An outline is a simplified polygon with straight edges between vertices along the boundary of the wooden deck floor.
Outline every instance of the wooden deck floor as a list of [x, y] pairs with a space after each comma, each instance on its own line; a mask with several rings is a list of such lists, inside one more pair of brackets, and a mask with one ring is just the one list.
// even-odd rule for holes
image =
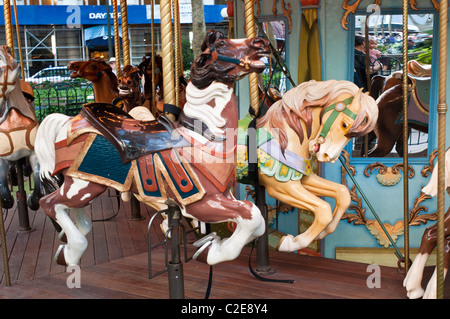
[[[41, 210], [29, 212], [33, 232], [18, 232], [18, 221], [16, 208], [10, 209], [4, 223], [7, 230], [7, 244], [12, 285], [6, 288], [2, 264], [0, 268], [2, 276], [0, 287], [0, 298], [9, 299], [25, 298], [32, 299], [169, 299], [167, 272], [153, 279], [148, 279], [147, 229], [150, 218], [154, 212], [141, 205], [141, 213], [146, 219], [139, 221], [130, 221], [130, 205], [125, 203], [121, 207], [116, 217], [108, 221], [94, 222], [92, 231], [88, 236], [89, 246], [81, 261], [81, 288], [68, 288], [66, 282], [69, 275], [64, 267], [56, 265], [52, 258], [60, 243], [52, 224]], [[210, 299], [297, 299], [301, 298], [318, 299], [406, 299], [406, 294], [402, 286], [403, 276], [395, 269], [381, 266], [381, 288], [368, 288], [366, 282], [369, 275], [366, 264], [333, 260], [317, 257], [276, 252], [270, 251], [270, 264], [277, 272], [267, 278], [294, 280], [294, 284], [260, 281], [249, 272], [250, 248], [245, 248], [237, 260], [214, 266]], [[184, 277], [185, 299], [203, 299], [207, 288], [209, 271], [209, 267], [192, 259], [184, 265]], [[117, 210], [116, 200], [105, 195], [93, 202], [90, 211], [94, 220], [112, 216]], [[164, 252], [159, 248], [153, 251], [153, 271], [163, 268]], [[158, 229], [152, 229], [151, 234], [154, 243], [162, 239], [162, 232]], [[188, 244], [189, 255], [195, 250]], [[252, 256], [251, 262], [255, 267], [256, 257]], [[449, 296], [448, 289], [446, 284], [446, 296]], [[426, 280], [432, 269], [427, 272]]]

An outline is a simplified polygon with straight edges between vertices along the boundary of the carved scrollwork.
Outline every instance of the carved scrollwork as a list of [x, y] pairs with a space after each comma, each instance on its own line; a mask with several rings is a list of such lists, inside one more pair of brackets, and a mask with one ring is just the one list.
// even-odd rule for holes
[[[289, 3], [287, 4], [287, 8], [284, 0], [280, 0], [282, 9], [283, 10], [283, 14], [288, 20], [288, 33], [290, 34], [292, 26], [291, 14], [292, 12], [291, 4]], [[277, 16], [277, 11], [276, 4], [278, 1], [279, 0], [274, 0], [272, 8], [273, 15], [276, 16]]]
[[[364, 169], [364, 175], [368, 178], [373, 171], [374, 170], [378, 169], [378, 173], [376, 176], [377, 181], [384, 186], [393, 186], [397, 184], [401, 179], [400, 170], [404, 171], [404, 167], [403, 163], [396, 164], [392, 167], [386, 167], [383, 163], [377, 162], [369, 165]], [[412, 179], [415, 175], [414, 169], [410, 166], [408, 166], [408, 171], [409, 173], [408, 178]]]
[[434, 167], [434, 160], [437, 156], [438, 155], [438, 151], [436, 148], [431, 154], [429, 160], [429, 165], [424, 167], [424, 169], [422, 169], [421, 173], [423, 177], [427, 177], [433, 171]]

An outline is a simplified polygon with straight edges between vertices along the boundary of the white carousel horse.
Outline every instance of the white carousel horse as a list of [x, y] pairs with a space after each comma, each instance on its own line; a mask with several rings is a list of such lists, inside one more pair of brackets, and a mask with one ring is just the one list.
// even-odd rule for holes
[[33, 194], [29, 195], [27, 203], [32, 210], [37, 210], [39, 207], [38, 201], [40, 192], [40, 186], [38, 173], [39, 167], [34, 151], [34, 143], [38, 125], [37, 119], [34, 110], [34, 104], [24, 96], [23, 89], [28, 84], [21, 82], [19, 77], [20, 73], [20, 68], [12, 56], [10, 47], [2, 46], [0, 48], [0, 193], [2, 200], [3, 208], [11, 208], [14, 202], [7, 181], [7, 174], [11, 163], [23, 158], [28, 158], [34, 173], [35, 181]]
[[[257, 149], [259, 180], [260, 185], [265, 187], [268, 195], [286, 204], [313, 212], [315, 216], [313, 224], [304, 232], [295, 237], [289, 234], [281, 239], [278, 245], [277, 250], [291, 252], [307, 247], [314, 239], [321, 239], [335, 230], [340, 219], [349, 206], [351, 201], [349, 192], [346, 186], [321, 178], [312, 172], [311, 163], [313, 157], [322, 162], [336, 162], [347, 142], [353, 137], [363, 135], [372, 130], [377, 120], [378, 110], [375, 100], [371, 96], [364, 94], [353, 82], [333, 80], [318, 82], [312, 80], [287, 91], [279, 101], [275, 102], [257, 124]], [[334, 209], [320, 197], [333, 197], [336, 201]], [[238, 167], [245, 167], [246, 163], [239, 163], [239, 159], [249, 158], [246, 154], [241, 155], [238, 150]], [[242, 174], [238, 174], [238, 178], [245, 177], [245, 168]]]
[[[425, 289], [422, 288], [423, 271], [427, 261], [437, 244], [437, 223], [425, 229], [419, 250], [419, 251], [404, 280], [403, 284], [407, 291], [408, 298], [415, 299], [423, 297], [425, 299], [437, 299], [437, 275], [436, 268]], [[446, 213], [444, 219], [444, 251], [444, 277], [445, 279], [450, 263], [450, 208]], [[422, 190], [423, 193], [431, 196], [436, 196], [438, 189], [438, 165], [436, 164], [434, 168], [429, 182]], [[450, 179], [450, 150], [447, 150], [445, 156], [445, 173], [444, 177], [445, 183], [445, 188], [449, 193]]]

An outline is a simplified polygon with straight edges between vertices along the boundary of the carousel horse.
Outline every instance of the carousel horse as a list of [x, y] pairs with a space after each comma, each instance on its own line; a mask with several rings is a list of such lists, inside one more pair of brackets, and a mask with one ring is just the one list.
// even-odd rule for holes
[[34, 145], [38, 124], [31, 95], [33, 94], [32, 90], [29, 84], [20, 80], [20, 68], [12, 56], [10, 47], [5, 46], [0, 46], [0, 84], [1, 88], [0, 95], [0, 194], [2, 201], [3, 208], [11, 208], [14, 203], [14, 199], [11, 194], [8, 184], [7, 177], [12, 162], [17, 162], [16, 165], [23, 165], [17, 161], [23, 158], [28, 158], [29, 163], [34, 174], [34, 186], [33, 193], [28, 196], [27, 203], [31, 209], [36, 210], [39, 208], [40, 187], [39, 170], [39, 166], [34, 151]]
[[68, 68], [72, 73], [70, 74], [71, 78], [83, 78], [93, 83], [95, 101], [101, 103], [111, 103], [119, 95], [117, 79], [110, 66], [101, 58], [96, 58], [86, 61], [73, 61], [69, 63]]
[[[404, 280], [403, 284], [406, 289], [408, 298], [415, 299], [422, 297], [425, 299], [436, 299], [437, 295], [437, 274], [435, 270], [427, 285], [426, 290], [422, 288], [423, 271], [427, 261], [437, 244], [437, 223], [425, 229], [423, 234], [419, 250]], [[448, 209], [444, 217], [444, 279], [446, 275], [450, 264], [450, 209]], [[436, 196], [438, 187], [438, 163], [434, 168], [429, 183], [421, 190], [425, 195]], [[445, 156], [445, 173], [444, 177], [445, 183], [445, 188], [449, 194], [450, 188], [450, 150], [447, 150]]]
[[[138, 66], [142, 74], [141, 79], [142, 89], [142, 93], [145, 100], [145, 106], [151, 109], [153, 97], [152, 78], [152, 72], [151, 59], [144, 56], [142, 62]], [[156, 117], [160, 114], [164, 113], [164, 103], [163, 99], [164, 93], [163, 89], [162, 64], [162, 57], [156, 54], [155, 59], [156, 64], [155, 69], [156, 95], [156, 107], [157, 111], [155, 115]], [[180, 108], [182, 108], [186, 102], [186, 92], [187, 82], [183, 75], [179, 80]]]
[[118, 83], [119, 99], [123, 100], [123, 104], [122, 108], [125, 112], [129, 113], [132, 109], [138, 106], [142, 106], [144, 101], [142, 100], [141, 87], [140, 78], [141, 80], [141, 71], [139, 68], [128, 65], [123, 68], [122, 73], [117, 79]]
[[[398, 71], [388, 77], [378, 76], [373, 77], [372, 81], [370, 95], [376, 99], [379, 109], [379, 117], [373, 134], [369, 134], [369, 145], [376, 137], [378, 140], [376, 147], [369, 151], [368, 157], [383, 157], [389, 154], [394, 146], [399, 156], [403, 156], [403, 103], [402, 72]], [[429, 104], [430, 74], [429, 66], [421, 64], [414, 60], [408, 61], [408, 85], [412, 88], [408, 96], [408, 129], [412, 128], [424, 133], [428, 133]]]
[[[259, 185], [265, 187], [268, 195], [288, 205], [313, 212], [316, 217], [309, 229], [295, 237], [289, 234], [281, 239], [277, 247], [278, 250], [291, 252], [307, 247], [314, 239], [321, 239], [335, 230], [342, 215], [348, 208], [351, 201], [349, 192], [346, 186], [321, 178], [312, 172], [311, 161], [315, 158], [321, 162], [335, 162], [348, 142], [352, 137], [364, 135], [372, 130], [376, 122], [378, 110], [375, 100], [360, 90], [353, 82], [332, 80], [320, 82], [312, 80], [301, 84], [284, 93], [281, 100], [274, 103], [256, 124], [256, 151]], [[238, 163], [237, 180], [249, 184], [249, 154], [245, 145], [247, 135], [244, 130], [248, 124], [244, 124], [245, 117], [240, 123], [238, 143]], [[321, 198], [322, 196], [335, 198], [336, 202], [334, 209]]]
[[[85, 105], [79, 115], [71, 119], [63, 114], [53, 114], [46, 117], [40, 126], [36, 141], [37, 156], [41, 163], [41, 179], [46, 183], [52, 183], [58, 172], [63, 174], [65, 180], [58, 190], [41, 198], [40, 203], [45, 213], [57, 222], [64, 231], [67, 243], [59, 247], [56, 257], [57, 262], [66, 265], [77, 264], [87, 246], [86, 234], [92, 226], [82, 208], [111, 186], [122, 192], [132, 191], [138, 199], [146, 204], [154, 202], [165, 204], [168, 200], [176, 202], [184, 215], [206, 223], [236, 222], [236, 230], [229, 238], [221, 239], [213, 234], [194, 244], [198, 249], [194, 257], [211, 265], [234, 259], [239, 255], [244, 245], [263, 234], [265, 230], [265, 223], [260, 211], [252, 202], [235, 200], [230, 189], [235, 183], [235, 172], [236, 132], [238, 124], [238, 113], [233, 92], [233, 84], [251, 72], [263, 72], [265, 65], [260, 59], [270, 54], [268, 42], [260, 38], [244, 39], [226, 39], [221, 32], [208, 31], [201, 47], [202, 53], [193, 63], [190, 81], [186, 90], [186, 104], [177, 122], [171, 122], [162, 116], [153, 121], [141, 121], [133, 119], [129, 114], [110, 104], [94, 103]], [[56, 154], [61, 145], [68, 147], [62, 154]], [[76, 223], [68, 215], [69, 208], [73, 210]], [[55, 160], [60, 155], [61, 161]]]

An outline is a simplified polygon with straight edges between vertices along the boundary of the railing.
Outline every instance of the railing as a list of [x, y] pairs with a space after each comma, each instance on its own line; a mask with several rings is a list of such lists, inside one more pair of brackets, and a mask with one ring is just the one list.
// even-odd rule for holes
[[92, 83], [79, 80], [74, 80], [57, 83], [46, 82], [34, 85], [33, 84], [33, 89], [35, 97], [35, 112], [39, 123], [48, 115], [52, 113], [62, 113], [68, 115], [76, 115], [80, 110], [82, 105], [94, 101], [94, 92]]

